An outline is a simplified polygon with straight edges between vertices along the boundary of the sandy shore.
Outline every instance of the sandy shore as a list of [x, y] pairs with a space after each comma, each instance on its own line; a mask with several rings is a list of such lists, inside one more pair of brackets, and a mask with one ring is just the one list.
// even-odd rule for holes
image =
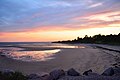
[[34, 62], [27, 62], [19, 61], [11, 59], [1, 56], [0, 57], [0, 69], [10, 69], [20, 71], [26, 74], [34, 73], [38, 73], [38, 74], [50, 72], [52, 70], [57, 68], [61, 68], [65, 70], [72, 68], [74, 68], [80, 72], [81, 73], [89, 69], [92, 69], [94, 72], [101, 73], [107, 68], [111, 66], [112, 66], [112, 64], [116, 63], [116, 58], [114, 57], [119, 56], [119, 54], [115, 52], [111, 51], [103, 50], [98, 48], [92, 47], [88, 45], [83, 44], [81, 44], [87, 48], [66, 49], [62, 49], [62, 51], [58, 53], [54, 56], [56, 58], [48, 61]]

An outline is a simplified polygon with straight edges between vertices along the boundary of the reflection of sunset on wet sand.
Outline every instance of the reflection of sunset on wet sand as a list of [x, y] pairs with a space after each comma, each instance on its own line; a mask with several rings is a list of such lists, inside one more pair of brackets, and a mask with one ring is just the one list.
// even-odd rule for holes
[[14, 59], [18, 60], [27, 61], [44, 61], [55, 58], [51, 56], [55, 55], [54, 54], [60, 51], [60, 49], [54, 49], [56, 50], [52, 50], [38, 51], [18, 51], [12, 52], [7, 55], [5, 56], [7, 56]]
[[[0, 47], [0, 52], [3, 54], [0, 54], [9, 58], [17, 60], [30, 62], [33, 61], [45, 61], [50, 60], [55, 58], [54, 55], [61, 51], [63, 49], [72, 49], [81, 48], [85, 48], [84, 46], [78, 45], [61, 44], [49, 43], [32, 43], [34, 44], [30, 43], [20, 43], [22, 44], [18, 44], [14, 45], [16, 44], [10, 45], [4, 45], [4, 47]], [[9, 47], [11, 46], [16, 46], [14, 47]]]

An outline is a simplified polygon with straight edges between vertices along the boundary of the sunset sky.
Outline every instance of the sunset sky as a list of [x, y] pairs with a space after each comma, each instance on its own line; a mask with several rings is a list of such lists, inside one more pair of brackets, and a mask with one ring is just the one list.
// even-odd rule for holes
[[31, 42], [40, 41], [38, 42], [47, 41], [51, 41], [64, 40], [73, 39], [79, 36], [79, 37], [83, 37], [86, 35], [90, 36], [98, 34], [105, 34], [103, 35], [112, 34], [116, 34], [120, 33], [120, 0], [0, 0], [0, 42], [12, 42], [17, 41], [15, 42], [27, 41]]

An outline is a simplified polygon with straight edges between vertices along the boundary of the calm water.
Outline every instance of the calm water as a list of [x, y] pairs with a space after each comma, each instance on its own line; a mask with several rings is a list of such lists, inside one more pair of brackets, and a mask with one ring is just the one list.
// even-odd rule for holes
[[20, 42], [18, 43], [0, 43], [0, 53], [1, 51], [0, 55], [3, 56], [5, 56], [16, 60], [27, 61], [44, 61], [56, 58], [54, 56], [54, 55], [61, 51], [63, 49], [74, 48], [72, 49], [77, 48], [85, 48], [84, 46], [80, 46], [76, 45], [78, 46], [75, 45], [61, 44], [50, 43], [46, 42], [47, 43], [43, 42], [26, 42], [28, 43], [24, 42]]

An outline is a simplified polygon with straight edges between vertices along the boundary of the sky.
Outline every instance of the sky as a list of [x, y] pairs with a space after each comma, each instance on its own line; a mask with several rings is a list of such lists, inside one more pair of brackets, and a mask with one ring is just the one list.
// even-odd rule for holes
[[120, 33], [120, 0], [0, 0], [0, 42], [27, 42], [25, 41], [32, 42], [54, 41], [61, 40], [70, 40], [75, 38], [79, 36], [80, 37], [84, 37], [85, 35], [92, 36], [98, 34], [102, 34], [106, 35], [111, 34], [116, 34]]

